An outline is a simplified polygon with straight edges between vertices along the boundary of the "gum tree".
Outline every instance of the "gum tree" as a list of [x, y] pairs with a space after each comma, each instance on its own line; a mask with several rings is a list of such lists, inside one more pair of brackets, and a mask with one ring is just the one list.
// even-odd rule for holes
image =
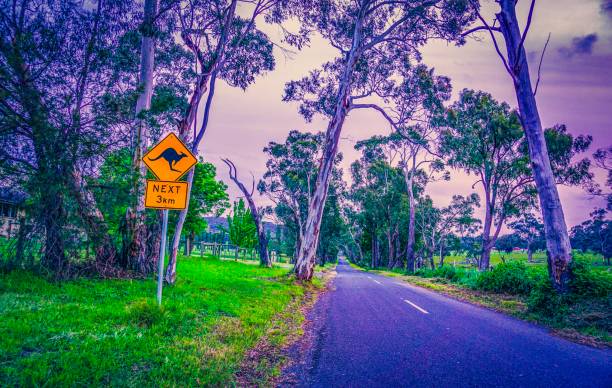
[[230, 179], [235, 183], [243, 194], [247, 202], [256, 230], [258, 250], [260, 261], [260, 265], [269, 268], [273, 266], [268, 251], [268, 238], [265, 231], [263, 221], [264, 211], [256, 206], [253, 196], [255, 189], [255, 180], [253, 176], [251, 189], [250, 190], [242, 183], [238, 177], [238, 171], [234, 163], [228, 159], [221, 159], [228, 166]]
[[[572, 252], [563, 210], [559, 196], [544, 131], [542, 126], [536, 99], [536, 95], [539, 84], [539, 73], [534, 87], [531, 79], [525, 47], [525, 42], [532, 20], [536, 1], [532, 0], [524, 27], [521, 32], [516, 12], [517, 0], [496, 0], [500, 8], [491, 24], [482, 15], [478, 14], [479, 24], [465, 31], [465, 35], [480, 31], [488, 32], [496, 51], [513, 83], [518, 104], [520, 121], [524, 129], [529, 147], [529, 157], [540, 204], [545, 231], [547, 251], [548, 268], [551, 282], [558, 292], [568, 292], [571, 275]], [[500, 34], [505, 44], [506, 54], [504, 55], [498, 43], [498, 34]], [[474, 10], [478, 10], [479, 2], [475, 0], [470, 0]], [[544, 53], [540, 61], [540, 68]]]
[[539, 243], [542, 242], [543, 230], [543, 224], [530, 212], [524, 212], [519, 218], [508, 225], [524, 242], [527, 250], [527, 254], [528, 262], [533, 262], [533, 253], [534, 249], [540, 249], [542, 248]]
[[[308, 121], [316, 114], [321, 114], [329, 119], [325, 137], [323, 154], [309, 207], [304, 236], [297, 259], [295, 270], [298, 278], [308, 280], [312, 277], [321, 226], [321, 221], [331, 173], [343, 125], [350, 111], [357, 109], [375, 109], [388, 119], [389, 115], [385, 107], [390, 104], [393, 97], [399, 94], [410, 95], [402, 81], [421, 57], [417, 49], [432, 37], [450, 40], [461, 39], [459, 34], [461, 27], [473, 20], [466, 0], [381, 1], [361, 0], [353, 2], [319, 0], [308, 2], [299, 2], [293, 11], [302, 24], [302, 30], [317, 31], [339, 52], [339, 56], [323, 65], [300, 80], [286, 84], [284, 101], [300, 101], [300, 112]], [[403, 120], [407, 121], [414, 112], [407, 108]], [[404, 98], [403, 102], [409, 108], [410, 99]]]
[[[297, 257], [303, 236], [303, 232], [308, 213], [308, 207], [317, 175], [317, 162], [321, 159], [323, 137], [323, 133], [303, 133], [293, 130], [288, 135], [284, 143], [271, 142], [264, 148], [264, 152], [269, 158], [266, 164], [267, 171], [258, 185], [259, 193], [264, 195], [274, 203], [274, 212], [278, 218], [293, 235], [294, 243], [294, 258]], [[338, 224], [336, 210], [339, 196], [342, 190], [342, 174], [338, 166], [343, 156], [339, 152], [335, 158], [335, 163], [330, 184], [330, 190], [335, 194], [328, 198], [327, 208], [322, 217], [322, 229], [330, 230]], [[330, 251], [327, 237], [323, 242], [323, 251]]]
[[[189, 96], [177, 125], [178, 134], [180, 138], [187, 142], [195, 155], [199, 155], [199, 146], [208, 127], [212, 105], [218, 80], [222, 80], [230, 86], [245, 89], [254, 82], [257, 76], [273, 69], [275, 64], [272, 52], [273, 44], [266, 34], [257, 28], [256, 19], [262, 17], [266, 22], [277, 23], [285, 19], [280, 0], [220, 0], [216, 1], [204, 0], [194, 0], [187, 2], [180, 2], [175, 11], [175, 15], [181, 40], [193, 55], [196, 77], [189, 89]], [[187, 213], [180, 211], [171, 244], [170, 257], [165, 276], [167, 283], [174, 284], [176, 277], [176, 263], [181, 234]], [[205, 103], [201, 122], [197, 127], [196, 119], [201, 102]], [[193, 180], [193, 169], [187, 174], [186, 181], [191, 184]], [[238, 12], [239, 7], [244, 12]]]
[[25, 186], [33, 201], [39, 204], [35, 216], [45, 235], [42, 263], [57, 275], [65, 275], [68, 270], [67, 245], [69, 241], [66, 230], [70, 213], [74, 207], [83, 228], [94, 245], [96, 252], [96, 267], [100, 273], [112, 275], [117, 257], [117, 252], [110, 238], [106, 224], [84, 177], [83, 170], [91, 165], [101, 149], [107, 149], [106, 139], [113, 136], [98, 125], [104, 116], [95, 108], [109, 87], [108, 76], [112, 67], [111, 53], [122, 35], [133, 27], [132, 1], [94, 2], [85, 6], [78, 2], [14, 1], [0, 1], [0, 77], [0, 135], [1, 139], [0, 160], [3, 169], [27, 174]]
[[[505, 221], [534, 206], [536, 193], [535, 181], [529, 161], [529, 155], [523, 129], [518, 114], [510, 109], [506, 103], [499, 103], [488, 93], [463, 89], [458, 100], [449, 109], [441, 130], [438, 154], [446, 155], [446, 161], [450, 166], [463, 169], [470, 174], [474, 174], [477, 178], [475, 184], [480, 184], [484, 193], [485, 216], [483, 226], [481, 252], [478, 266], [482, 270], [489, 268], [490, 253]], [[551, 163], [557, 183], [572, 185], [583, 184], [591, 179], [588, 158], [573, 163], [573, 157], [586, 150], [591, 142], [591, 138], [579, 136], [575, 138], [567, 132], [565, 126], [559, 125], [545, 131], [545, 138], [550, 149]]]

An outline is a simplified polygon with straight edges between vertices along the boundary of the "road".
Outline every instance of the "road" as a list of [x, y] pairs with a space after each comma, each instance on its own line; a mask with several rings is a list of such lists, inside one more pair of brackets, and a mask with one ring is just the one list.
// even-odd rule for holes
[[338, 274], [334, 281], [334, 290], [324, 295], [311, 313], [320, 323], [316, 325], [313, 342], [306, 361], [294, 367], [292, 373], [298, 378], [290, 385], [322, 387], [535, 387], [612, 387], [612, 352], [576, 344], [551, 335], [543, 328], [482, 308], [454, 300], [427, 290], [401, 283], [397, 279], [359, 271], [342, 262], [337, 268]]

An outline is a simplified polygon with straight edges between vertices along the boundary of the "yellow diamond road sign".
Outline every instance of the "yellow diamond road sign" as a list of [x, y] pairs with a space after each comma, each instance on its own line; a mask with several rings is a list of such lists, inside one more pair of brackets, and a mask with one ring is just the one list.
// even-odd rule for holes
[[198, 162], [195, 157], [185, 145], [174, 133], [171, 133], [147, 152], [143, 157], [143, 161], [151, 171], [159, 180], [172, 182], [177, 180], [182, 176]]

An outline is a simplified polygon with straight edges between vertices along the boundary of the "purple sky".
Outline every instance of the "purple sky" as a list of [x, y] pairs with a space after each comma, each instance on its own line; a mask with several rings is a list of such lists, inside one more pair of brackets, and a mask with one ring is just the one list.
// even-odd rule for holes
[[[540, 54], [549, 32], [551, 37], [542, 68], [542, 79], [537, 97], [541, 118], [545, 127], [564, 122], [572, 134], [591, 134], [594, 139], [590, 155], [595, 149], [612, 145], [612, 0], [541, 0], [536, 3], [534, 19], [526, 43], [532, 73], [536, 72]], [[298, 113], [296, 103], [283, 103], [281, 98], [285, 82], [300, 78], [338, 53], [322, 39], [315, 38], [309, 47], [287, 58], [277, 50], [276, 55], [277, 63], [276, 70], [261, 77], [246, 92], [223, 83], [218, 84], [209, 126], [201, 147], [205, 160], [216, 165], [220, 177], [229, 185], [232, 198], [238, 196], [238, 191], [228, 178], [226, 166], [220, 161], [220, 157], [228, 157], [234, 161], [242, 178], [250, 180], [250, 172], [258, 179], [264, 173], [266, 159], [261, 149], [270, 141], [283, 142], [289, 130], [312, 131], [324, 130], [328, 122], [320, 117], [307, 124]], [[510, 80], [488, 37], [483, 33], [461, 47], [437, 41], [426, 45], [422, 51], [424, 63], [435, 68], [437, 74], [449, 76], [452, 81], [454, 99], [462, 88], [480, 89], [492, 93], [496, 98], [516, 107], [514, 91]], [[354, 142], [378, 134], [389, 133], [389, 127], [376, 112], [353, 111], [344, 125], [340, 149], [344, 156], [343, 168], [348, 179], [348, 165], [360, 155], [353, 149]], [[559, 187], [568, 225], [572, 226], [584, 220], [595, 206], [602, 206], [603, 200], [589, 197], [581, 188]], [[430, 184], [426, 190], [437, 206], [447, 206], [453, 194], [468, 194], [474, 190], [483, 196], [478, 187], [470, 189], [475, 178], [453, 170], [450, 181]], [[485, 2], [483, 13], [491, 19], [496, 7], [494, 1]], [[519, 1], [519, 19], [524, 22], [529, 1]], [[267, 26], [261, 26], [273, 40], [280, 41], [278, 31]], [[596, 171], [598, 182], [604, 182], [604, 172]]]

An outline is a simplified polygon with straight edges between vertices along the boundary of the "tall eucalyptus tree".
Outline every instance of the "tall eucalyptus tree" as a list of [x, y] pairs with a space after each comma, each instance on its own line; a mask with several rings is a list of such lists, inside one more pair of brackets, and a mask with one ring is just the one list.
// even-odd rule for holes
[[310, 204], [302, 242], [296, 265], [296, 273], [299, 279], [311, 279], [313, 272], [322, 216], [335, 154], [344, 122], [350, 111], [357, 109], [375, 109], [387, 119], [393, 121], [384, 107], [389, 104], [394, 96], [405, 94], [401, 100], [405, 107], [403, 121], [407, 121], [416, 114], [410, 106], [410, 92], [402, 81], [420, 59], [418, 48], [431, 38], [440, 38], [450, 40], [461, 40], [460, 31], [463, 25], [470, 23], [474, 19], [466, 0], [378, 1], [370, 0], [348, 1], [334, 0], [317, 0], [299, 3], [292, 12], [302, 22], [302, 30], [317, 31], [339, 52], [339, 56], [330, 61], [300, 80], [286, 84], [284, 101], [300, 101], [300, 112], [308, 121], [317, 113], [329, 118], [325, 139], [323, 156]]
[[[548, 260], [548, 268], [551, 281], [555, 289], [560, 292], [568, 291], [571, 270], [572, 252], [563, 210], [559, 196], [537, 104], [536, 95], [539, 84], [539, 74], [534, 87], [531, 80], [525, 46], [525, 42], [532, 21], [536, 0], [531, 0], [528, 15], [523, 30], [520, 29], [516, 11], [518, 0], [496, 0], [500, 7], [499, 12], [495, 14], [494, 22], [490, 24], [479, 12], [478, 17], [481, 24], [465, 31], [465, 35], [483, 30], [488, 32], [505, 69], [512, 79], [519, 108], [520, 121], [525, 131], [529, 147], [529, 157], [539, 199], [545, 231]], [[501, 33], [505, 43], [506, 55], [503, 54], [496, 38], [496, 33]], [[474, 10], [478, 10], [480, 3], [476, 0], [470, 0]], [[541, 65], [544, 52], [540, 61]]]
[[117, 256], [115, 248], [107, 232], [106, 225], [83, 176], [83, 169], [109, 145], [104, 140], [111, 137], [100, 124], [104, 114], [97, 108], [110, 87], [108, 76], [112, 71], [112, 52], [125, 32], [133, 28], [132, 1], [95, 2], [88, 7], [79, 2], [25, 1], [2, 0], [0, 4], [0, 76], [0, 135], [3, 146], [0, 150], [2, 170], [25, 173], [25, 185], [34, 203], [39, 203], [35, 216], [45, 235], [43, 263], [58, 275], [64, 274], [68, 263], [65, 250], [68, 242], [67, 221], [71, 209], [69, 197], [76, 199], [76, 210], [89, 237], [96, 246], [96, 263], [101, 272], [112, 270]]
[[[266, 22], [280, 23], [286, 17], [282, 0], [258, 0], [254, 1], [242, 0], [194, 0], [187, 2], [180, 2], [175, 12], [181, 39], [193, 54], [197, 73], [194, 81], [189, 90], [190, 95], [177, 126], [179, 137], [189, 143], [191, 150], [195, 155], [199, 155], [199, 146], [208, 126], [217, 80], [221, 79], [231, 86], [245, 89], [255, 81], [255, 77], [273, 69], [275, 64], [272, 52], [273, 44], [266, 34], [257, 28], [256, 19], [262, 16]], [[181, 234], [187, 214], [185, 210], [180, 212], [175, 227], [171, 245], [170, 256], [165, 278], [168, 283], [174, 283], [176, 278], [176, 262]], [[205, 100], [201, 125], [197, 126], [196, 119], [201, 100]], [[187, 183], [193, 182], [193, 169], [187, 175]]]
[[[475, 184], [481, 185], [484, 192], [485, 217], [483, 222], [482, 247], [478, 267], [483, 270], [489, 268], [491, 251], [504, 224], [507, 220], [534, 206], [536, 193], [534, 176], [529, 165], [529, 155], [523, 129], [518, 116], [506, 103], [499, 103], [488, 93], [469, 90], [462, 90], [458, 101], [449, 108], [441, 133], [438, 152], [446, 156], [447, 163], [451, 166], [463, 169], [477, 178]], [[583, 184], [591, 179], [588, 159], [573, 161], [576, 155], [587, 150], [591, 142], [591, 138], [582, 136], [574, 137], [567, 133], [565, 126], [559, 125], [545, 131], [545, 138], [550, 150], [551, 162], [556, 183], [572, 185]]]

